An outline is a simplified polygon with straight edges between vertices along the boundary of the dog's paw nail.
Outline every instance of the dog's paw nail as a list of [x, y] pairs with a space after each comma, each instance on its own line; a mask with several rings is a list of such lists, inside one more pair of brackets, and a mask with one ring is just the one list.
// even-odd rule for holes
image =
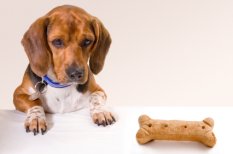
[[109, 125], [110, 125], [114, 122], [113, 121], [109, 119], [107, 120], [108, 124]]
[[33, 133], [35, 137], [37, 134], [37, 130], [35, 129], [33, 129]]
[[113, 123], [116, 122], [116, 119], [112, 116]]
[[46, 132], [46, 130], [42, 129], [41, 128], [41, 133], [43, 136]]
[[26, 128], [26, 132], [29, 133], [30, 131], [28, 125]]
[[103, 120], [102, 123], [103, 126], [105, 127], [107, 125], [106, 121]]
[[101, 126], [105, 126], [106, 125], [104, 120], [102, 120], [99, 124], [98, 126], [103, 125]]

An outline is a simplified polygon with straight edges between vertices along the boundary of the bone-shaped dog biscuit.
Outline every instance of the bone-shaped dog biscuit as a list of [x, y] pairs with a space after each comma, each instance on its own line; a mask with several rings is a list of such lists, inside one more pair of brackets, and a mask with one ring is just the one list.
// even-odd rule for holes
[[191, 121], [169, 120], [154, 120], [149, 117], [145, 115], [143, 115], [139, 117], [139, 122], [140, 128], [137, 133], [136, 136], [138, 143], [143, 144], [153, 140], [165, 140], [186, 141], [196, 141], [202, 143], [207, 146], [209, 147], [213, 147], [216, 143], [216, 139], [214, 134], [212, 131], [212, 129], [214, 125], [214, 120], [211, 118], [207, 118], [202, 121]]

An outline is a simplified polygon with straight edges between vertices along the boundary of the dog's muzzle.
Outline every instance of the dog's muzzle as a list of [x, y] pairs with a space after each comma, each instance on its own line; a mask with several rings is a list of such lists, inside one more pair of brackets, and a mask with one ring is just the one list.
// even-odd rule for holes
[[70, 68], [66, 69], [66, 73], [69, 78], [70, 81], [73, 82], [82, 82], [84, 78], [85, 70], [83, 68], [73, 67], [68, 67]]

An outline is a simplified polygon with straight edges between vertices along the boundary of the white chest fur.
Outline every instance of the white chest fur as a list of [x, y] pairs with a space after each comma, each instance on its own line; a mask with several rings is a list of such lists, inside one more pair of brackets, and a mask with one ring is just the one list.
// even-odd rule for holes
[[81, 93], [76, 90], [76, 85], [72, 85], [65, 88], [54, 88], [48, 85], [47, 87], [47, 91], [43, 94], [42, 94], [40, 98], [45, 111], [51, 113], [62, 113], [75, 111], [84, 107], [89, 104], [88, 103], [89, 94], [88, 92], [84, 94]]

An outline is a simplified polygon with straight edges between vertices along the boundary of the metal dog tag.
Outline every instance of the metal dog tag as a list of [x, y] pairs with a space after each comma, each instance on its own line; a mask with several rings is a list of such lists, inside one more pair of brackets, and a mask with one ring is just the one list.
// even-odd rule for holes
[[37, 82], [35, 86], [36, 91], [42, 94], [46, 92], [47, 91], [47, 87], [46, 82], [45, 84], [43, 80], [38, 82]]
[[36, 92], [32, 94], [29, 98], [29, 99], [33, 101], [39, 98], [41, 94], [45, 93], [47, 91], [47, 87], [46, 83], [43, 82], [43, 80], [38, 82], [37, 82], [35, 86], [35, 88]]

